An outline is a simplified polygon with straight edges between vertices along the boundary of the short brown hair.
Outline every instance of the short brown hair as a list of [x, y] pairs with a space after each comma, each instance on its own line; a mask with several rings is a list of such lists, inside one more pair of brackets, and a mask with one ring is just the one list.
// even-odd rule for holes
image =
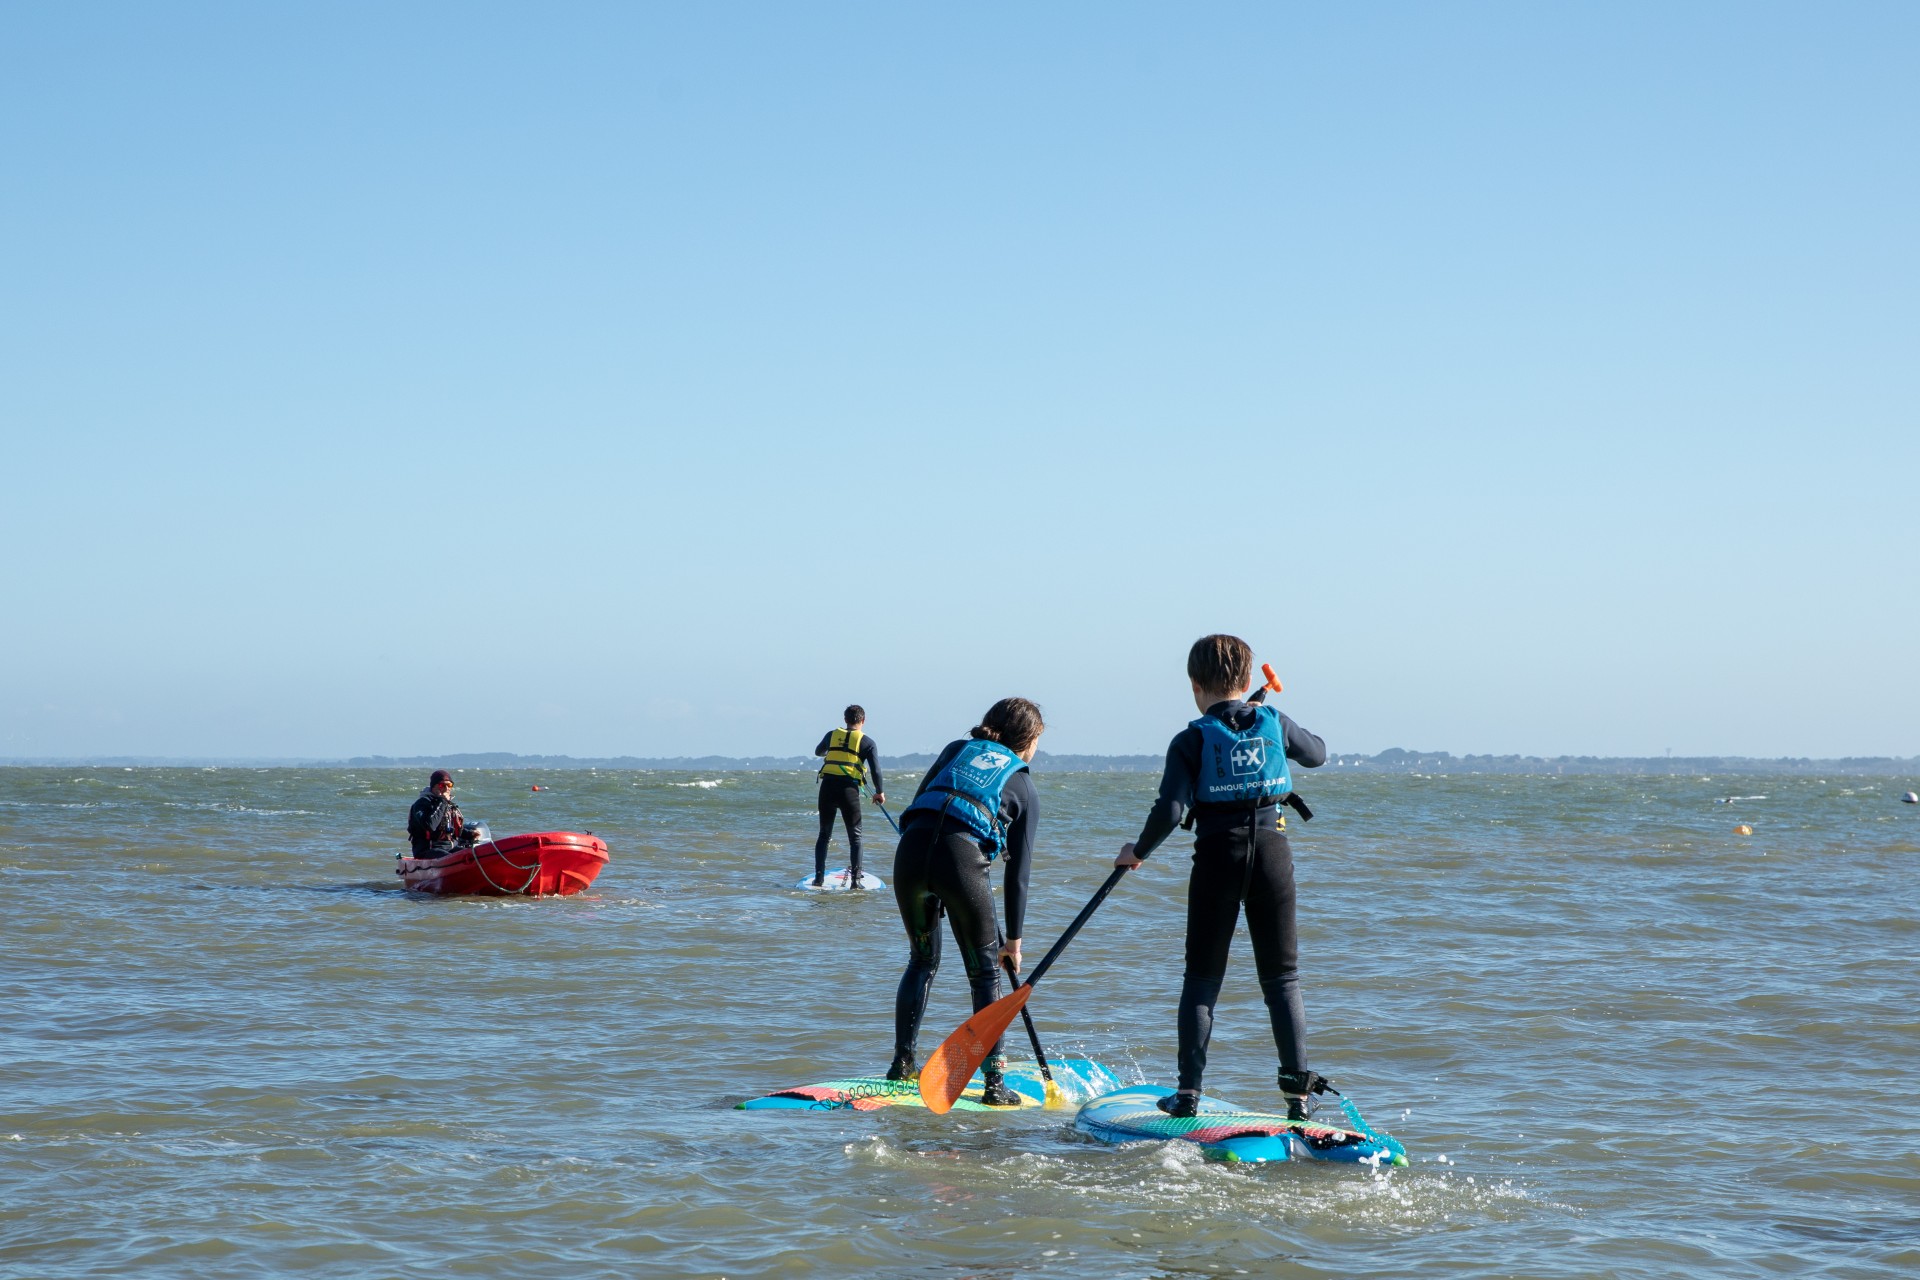
[[1253, 654], [1249, 645], [1238, 637], [1225, 634], [1212, 634], [1197, 640], [1190, 648], [1187, 665], [1188, 674], [1203, 692], [1215, 693], [1220, 692], [1231, 693], [1250, 687]]
[[843, 716], [846, 725], [850, 728], [856, 725], [864, 723], [865, 715], [864, 708], [857, 704], [846, 706]]
[[991, 706], [971, 733], [972, 738], [997, 741], [1019, 753], [1025, 751], [1038, 739], [1045, 727], [1039, 706], [1026, 698], [1010, 697], [1001, 699]]

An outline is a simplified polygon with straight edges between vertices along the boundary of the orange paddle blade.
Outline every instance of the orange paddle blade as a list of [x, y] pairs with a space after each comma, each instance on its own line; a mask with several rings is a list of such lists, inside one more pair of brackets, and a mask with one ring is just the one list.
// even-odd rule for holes
[[1023, 984], [971, 1017], [943, 1041], [920, 1070], [918, 1081], [920, 1095], [927, 1108], [937, 1114], [947, 1114], [962, 1094], [968, 1082], [1030, 997], [1032, 987]]

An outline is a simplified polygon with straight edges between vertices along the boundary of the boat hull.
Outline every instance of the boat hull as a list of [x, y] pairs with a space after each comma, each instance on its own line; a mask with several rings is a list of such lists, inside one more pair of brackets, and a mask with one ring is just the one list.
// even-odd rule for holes
[[517, 835], [489, 841], [434, 859], [401, 858], [396, 871], [407, 891], [438, 895], [563, 896], [577, 893], [589, 887], [610, 858], [605, 842], [589, 833], [546, 832]]

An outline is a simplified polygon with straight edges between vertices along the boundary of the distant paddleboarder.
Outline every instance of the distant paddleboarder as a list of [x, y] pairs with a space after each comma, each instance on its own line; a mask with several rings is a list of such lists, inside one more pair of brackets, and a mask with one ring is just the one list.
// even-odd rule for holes
[[824, 885], [827, 851], [837, 813], [843, 820], [850, 848], [850, 887], [859, 888], [862, 878], [861, 792], [863, 783], [870, 775], [875, 804], [885, 804], [883, 780], [874, 741], [864, 733], [865, 710], [856, 704], [846, 707], [843, 716], [845, 727], [828, 731], [816, 747], [815, 754], [826, 758], [818, 773], [819, 788], [818, 797], [819, 832], [814, 850], [815, 870], [812, 884], [817, 888]]
[[474, 841], [453, 798], [454, 784], [449, 772], [442, 769], [433, 771], [428, 785], [412, 805], [408, 820], [408, 832], [413, 858], [441, 858]]
[[[910, 958], [897, 989], [895, 1051], [886, 1079], [903, 1082], [917, 1076], [916, 1039], [941, 951], [940, 918], [945, 914], [963, 957], [976, 1013], [999, 999], [1002, 961], [1018, 970], [1030, 857], [1038, 819], [1037, 800], [1028, 767], [1045, 726], [1038, 706], [1022, 697], [997, 701], [968, 736], [945, 746], [900, 818], [902, 833], [894, 862], [894, 891], [910, 946]], [[993, 1106], [1020, 1106], [1020, 1095], [1006, 1084], [1004, 1044], [996, 1042], [983, 1062], [983, 1103]], [[1002, 861], [1006, 919], [1004, 935], [996, 923], [989, 868], [996, 859]]]
[[1178, 1091], [1155, 1104], [1177, 1117], [1192, 1117], [1197, 1111], [1215, 1010], [1243, 900], [1257, 971], [1279, 1056], [1278, 1084], [1292, 1119], [1306, 1118], [1308, 1096], [1331, 1089], [1325, 1079], [1307, 1068], [1304, 1008], [1299, 989], [1294, 868], [1280, 804], [1291, 803], [1305, 815], [1304, 807], [1293, 798], [1289, 759], [1311, 769], [1326, 761], [1324, 742], [1269, 706], [1247, 701], [1253, 672], [1252, 650], [1238, 637], [1218, 634], [1204, 637], [1191, 646], [1187, 666], [1196, 707], [1202, 714], [1171, 741], [1157, 798], [1136, 841], [1123, 845], [1114, 865], [1137, 867], [1177, 826], [1197, 824], [1188, 897], [1184, 975], [1178, 1014]]

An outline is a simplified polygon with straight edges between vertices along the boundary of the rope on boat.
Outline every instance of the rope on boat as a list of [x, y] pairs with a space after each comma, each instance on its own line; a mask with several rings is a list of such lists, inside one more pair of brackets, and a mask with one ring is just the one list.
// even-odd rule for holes
[[488, 884], [503, 895], [513, 896], [526, 893], [542, 870], [537, 844], [534, 860], [530, 867], [512, 863], [492, 840], [484, 843], [492, 847], [495, 855], [507, 866], [517, 871], [529, 871], [528, 879], [518, 889], [509, 889], [495, 882], [485, 867], [480, 855], [480, 845], [472, 846], [471, 851], [474, 864]]

